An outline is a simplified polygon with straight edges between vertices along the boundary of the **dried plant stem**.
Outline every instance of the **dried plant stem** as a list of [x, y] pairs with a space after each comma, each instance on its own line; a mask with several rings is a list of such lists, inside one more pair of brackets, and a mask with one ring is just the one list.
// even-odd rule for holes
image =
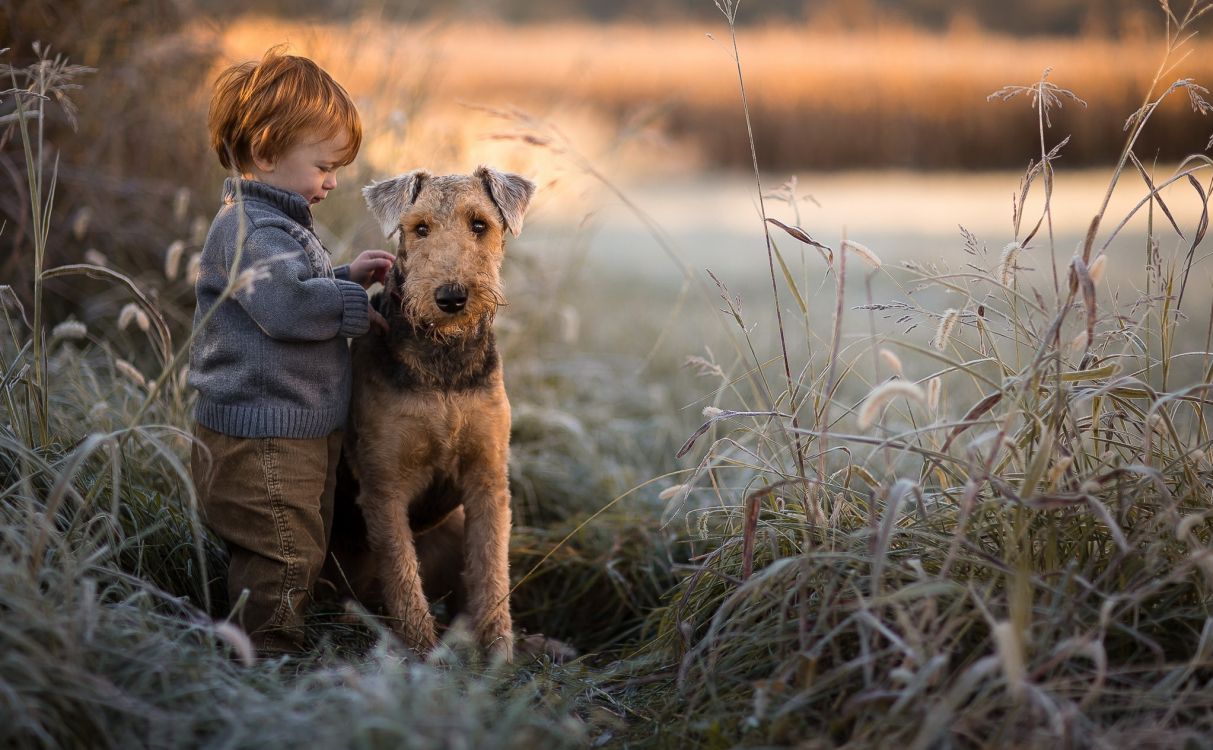
[[[45, 445], [49, 440], [49, 385], [46, 381], [47, 365], [43, 327], [43, 271], [49, 228], [49, 222], [58, 167], [57, 159], [49, 194], [44, 197], [44, 148], [43, 131], [45, 97], [40, 91], [30, 92], [19, 90], [15, 71], [10, 71], [16, 107], [16, 112], [26, 163], [27, 185], [33, 230], [34, 258], [34, 291], [32, 333], [32, 355], [34, 362], [34, 386], [37, 391], [36, 403], [40, 444]], [[28, 121], [31, 117], [38, 120], [37, 145], [29, 132]], [[33, 110], [27, 109], [24, 100], [27, 95], [35, 96], [39, 105]]]
[[[797, 401], [798, 387], [792, 376], [776, 276], [773, 244], [767, 219], [761, 175], [758, 165], [755, 139], [753, 133], [749, 105], [736, 34], [736, 13], [741, 1], [737, 0], [725, 14], [729, 25], [733, 61], [736, 66], [739, 90], [744, 114], [753, 170], [757, 188], [759, 206], [767, 252], [771, 284], [789, 405], [789, 411], [792, 415], [791, 426], [796, 465], [800, 476], [807, 478], [802, 445], [800, 441]], [[814, 496], [810, 506], [805, 506], [806, 515], [812, 518], [813, 522], [819, 524], [823, 522], [819, 500]], [[772, 409], [778, 408], [778, 402], [771, 404]], [[808, 491], [805, 495], [815, 495]]]

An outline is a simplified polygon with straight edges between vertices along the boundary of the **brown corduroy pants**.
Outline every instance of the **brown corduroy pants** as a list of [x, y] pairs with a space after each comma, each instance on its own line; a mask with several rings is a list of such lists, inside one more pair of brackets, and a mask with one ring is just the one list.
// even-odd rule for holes
[[303, 648], [302, 615], [310, 600], [312, 588], [323, 566], [331, 527], [336, 468], [342, 440], [340, 431], [317, 439], [235, 438], [196, 424], [191, 466], [205, 524], [226, 544], [229, 553], [228, 594], [233, 606], [246, 588], [250, 592], [238, 619], [260, 654], [298, 652]]

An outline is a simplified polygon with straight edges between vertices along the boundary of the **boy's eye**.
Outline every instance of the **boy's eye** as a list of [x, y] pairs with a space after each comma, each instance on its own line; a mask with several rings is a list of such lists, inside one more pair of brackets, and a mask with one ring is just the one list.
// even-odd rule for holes
[[429, 235], [430, 229], [427, 224], [422, 223], [417, 225], [414, 229], [415, 234], [420, 237], [425, 237]]
[[479, 235], [484, 233], [487, 228], [487, 223], [480, 219], [473, 219], [470, 226], [473, 233]]

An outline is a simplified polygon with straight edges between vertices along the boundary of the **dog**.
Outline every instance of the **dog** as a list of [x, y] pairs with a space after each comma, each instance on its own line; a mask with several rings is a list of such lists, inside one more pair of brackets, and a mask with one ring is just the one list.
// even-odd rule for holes
[[[423, 654], [437, 645], [437, 631], [430, 600], [444, 598], [447, 610], [466, 617], [478, 642], [489, 652], [513, 658], [513, 637], [509, 603], [508, 549], [511, 521], [508, 469], [510, 412], [492, 326], [497, 308], [504, 303], [500, 274], [507, 231], [517, 237], [536, 186], [524, 177], [481, 166], [470, 175], [433, 176], [419, 169], [363, 188], [366, 205], [388, 238], [397, 240], [396, 258], [373, 304], [388, 323], [387, 333], [372, 331], [352, 343], [354, 382], [343, 456], [349, 472], [340, 480], [330, 556], [357, 599], [382, 605], [405, 644]], [[360, 518], [341, 500], [355, 493]], [[369, 548], [358, 543], [363, 524]]]

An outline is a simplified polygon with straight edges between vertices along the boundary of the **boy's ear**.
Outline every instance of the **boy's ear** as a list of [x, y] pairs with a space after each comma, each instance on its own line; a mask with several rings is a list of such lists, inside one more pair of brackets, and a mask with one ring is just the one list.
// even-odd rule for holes
[[501, 211], [506, 227], [514, 236], [518, 236], [523, 226], [523, 219], [536, 188], [535, 184], [525, 178], [513, 173], [503, 173], [481, 164], [473, 174], [482, 181], [488, 194]]
[[424, 170], [416, 170], [381, 182], [376, 182], [364, 187], [362, 191], [369, 210], [387, 238], [391, 238], [399, 229], [400, 216], [415, 200], [424, 182], [430, 175]]
[[255, 167], [262, 173], [272, 173], [276, 166], [276, 160], [266, 159], [263, 155], [265, 149], [265, 145], [269, 137], [269, 128], [264, 128], [258, 135], [250, 145], [249, 149], [251, 158]]

